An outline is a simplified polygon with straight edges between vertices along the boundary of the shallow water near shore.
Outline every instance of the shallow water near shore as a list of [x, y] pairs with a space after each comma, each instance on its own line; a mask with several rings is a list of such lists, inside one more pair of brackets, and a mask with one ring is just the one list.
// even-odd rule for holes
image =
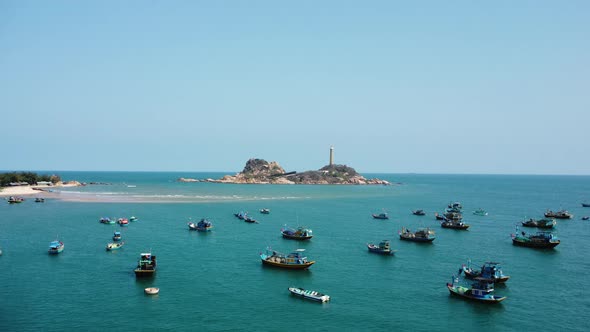
[[[44, 203], [35, 203], [31, 196], [21, 204], [10, 205], [0, 200], [0, 280], [0, 331], [115, 330], [238, 330], [267, 331], [300, 330], [373, 330], [454, 331], [463, 329], [498, 330], [555, 329], [582, 332], [590, 315], [589, 291], [585, 288], [590, 261], [587, 256], [590, 222], [579, 219], [590, 212], [579, 203], [590, 201], [590, 176], [417, 175], [364, 174], [400, 184], [389, 186], [291, 185], [245, 185], [175, 182], [178, 177], [219, 178], [222, 173], [59, 172], [63, 179], [108, 184], [56, 189]], [[496, 286], [496, 294], [509, 297], [499, 305], [485, 305], [451, 297], [445, 285], [470, 258], [477, 267], [487, 261], [501, 262], [504, 272], [512, 278], [504, 285]], [[559, 220], [555, 233], [562, 243], [553, 250], [538, 250], [512, 246], [510, 237], [517, 223], [526, 218], [540, 218], [546, 209], [567, 209], [576, 216], [570, 220]], [[289, 271], [262, 266], [258, 254], [268, 246], [285, 253], [301, 247], [315, 263], [308, 271]], [[465, 222], [471, 225], [468, 231], [443, 230], [433, 216], [452, 201], [463, 202]], [[158, 274], [152, 279], [136, 280], [133, 271], [140, 253], [150, 251], [158, 257]], [[433, 227], [437, 237], [431, 245], [400, 241], [396, 233], [403, 228]], [[314, 238], [305, 243], [281, 238], [280, 229], [285, 224], [313, 228]], [[332, 300], [322, 305], [290, 295], [287, 288], [295, 286], [330, 294]], [[389, 239], [396, 256], [386, 257], [368, 253], [366, 243]], [[187, 221], [208, 217], [215, 225], [212, 233], [188, 231]], [[140, 218], [127, 227], [99, 224], [99, 217], [133, 217]], [[114, 231], [122, 231], [125, 246], [115, 252], [104, 251]], [[47, 255], [48, 242], [58, 238], [66, 244], [60, 255]], [[235, 218], [233, 213], [246, 210], [259, 221], [251, 225]], [[373, 220], [370, 213], [389, 212], [391, 220]], [[161, 288], [158, 296], [146, 296], [142, 290], [152, 286]], [[471, 213], [479, 207], [490, 213], [482, 218]], [[426, 216], [411, 215], [414, 209], [426, 210]], [[259, 214], [259, 208], [270, 208], [270, 215]], [[530, 233], [535, 229], [520, 228]]]

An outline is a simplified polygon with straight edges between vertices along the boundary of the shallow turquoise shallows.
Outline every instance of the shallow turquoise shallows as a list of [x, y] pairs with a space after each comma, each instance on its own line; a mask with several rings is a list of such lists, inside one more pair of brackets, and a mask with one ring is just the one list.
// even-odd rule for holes
[[[535, 330], [584, 331], [590, 318], [590, 293], [588, 285], [590, 266], [590, 222], [579, 220], [590, 211], [579, 203], [590, 201], [590, 176], [417, 175], [365, 174], [397, 183], [391, 186], [244, 185], [176, 182], [178, 177], [219, 178], [222, 173], [57, 172], [66, 180], [109, 183], [57, 190], [41, 204], [29, 198], [21, 204], [0, 203], [0, 331], [100, 331], [108, 330], [229, 331], [400, 331], [530, 331]], [[512, 276], [505, 285], [496, 285], [495, 294], [508, 297], [502, 304], [488, 305], [451, 297], [445, 285], [470, 258], [476, 267], [487, 261], [501, 262], [504, 274]], [[541, 218], [546, 209], [566, 209], [576, 216], [570, 220], [559, 220], [555, 232], [562, 243], [551, 251], [512, 246], [511, 237], [517, 224], [526, 218]], [[282, 253], [304, 248], [308, 258], [317, 262], [308, 270], [292, 271], [262, 265], [258, 254], [269, 246]], [[464, 209], [464, 222], [471, 225], [468, 231], [443, 229], [435, 218], [451, 201], [460, 201]], [[402, 228], [433, 227], [437, 239], [431, 244], [400, 241], [397, 232]], [[157, 275], [152, 279], [138, 280], [133, 271], [141, 253], [150, 251], [157, 256]], [[312, 229], [314, 237], [308, 241], [283, 240], [280, 230], [286, 224], [292, 227], [300, 225]], [[327, 294], [332, 298], [325, 305], [290, 295], [288, 287], [299, 287]], [[389, 238], [395, 256], [376, 255], [367, 251], [367, 243], [377, 243]], [[214, 227], [211, 232], [190, 231], [186, 223], [208, 217]], [[98, 223], [101, 217], [121, 218], [139, 217], [127, 227]], [[105, 251], [114, 231], [121, 231], [124, 247], [115, 251]], [[47, 246], [56, 238], [65, 243], [65, 250], [58, 255], [48, 255]], [[232, 214], [247, 210], [259, 223], [245, 223]], [[373, 220], [371, 213], [388, 212], [390, 220]], [[159, 295], [144, 294], [145, 287], [159, 287]], [[472, 215], [478, 207], [487, 210], [488, 216]], [[424, 209], [426, 216], [411, 215], [415, 209]], [[270, 215], [260, 214], [260, 208], [270, 208]], [[536, 230], [520, 227], [520, 231], [532, 232]]]

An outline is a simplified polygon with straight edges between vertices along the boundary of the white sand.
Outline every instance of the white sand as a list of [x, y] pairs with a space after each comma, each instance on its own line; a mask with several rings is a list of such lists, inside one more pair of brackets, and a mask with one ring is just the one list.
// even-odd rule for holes
[[22, 186], [0, 187], [0, 197], [5, 196], [18, 196], [37, 195], [41, 196], [43, 195], [47, 195], [49, 190], [56, 187], [66, 187], [77, 186], [81, 185], [77, 182], [70, 182], [66, 183], [59, 183], [52, 186], [48, 186], [44, 185], [40, 186]]

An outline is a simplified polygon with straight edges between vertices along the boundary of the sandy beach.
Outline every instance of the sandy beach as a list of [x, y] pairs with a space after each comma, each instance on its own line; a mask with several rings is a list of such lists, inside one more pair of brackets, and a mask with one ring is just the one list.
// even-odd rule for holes
[[71, 187], [78, 186], [82, 185], [78, 182], [73, 181], [73, 182], [62, 183], [58, 183], [54, 185], [50, 186], [43, 185], [41, 186], [20, 186], [4, 187], [0, 188], [0, 197], [17, 196], [25, 196], [36, 195], [42, 197], [46, 196], [51, 194], [50, 189], [58, 187]]

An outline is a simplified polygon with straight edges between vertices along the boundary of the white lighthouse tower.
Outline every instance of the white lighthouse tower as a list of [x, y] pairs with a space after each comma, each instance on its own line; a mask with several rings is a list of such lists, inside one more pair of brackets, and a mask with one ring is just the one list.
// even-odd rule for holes
[[329, 165], [332, 166], [334, 161], [333, 159], [334, 147], [332, 146], [331, 145], [330, 150]]

